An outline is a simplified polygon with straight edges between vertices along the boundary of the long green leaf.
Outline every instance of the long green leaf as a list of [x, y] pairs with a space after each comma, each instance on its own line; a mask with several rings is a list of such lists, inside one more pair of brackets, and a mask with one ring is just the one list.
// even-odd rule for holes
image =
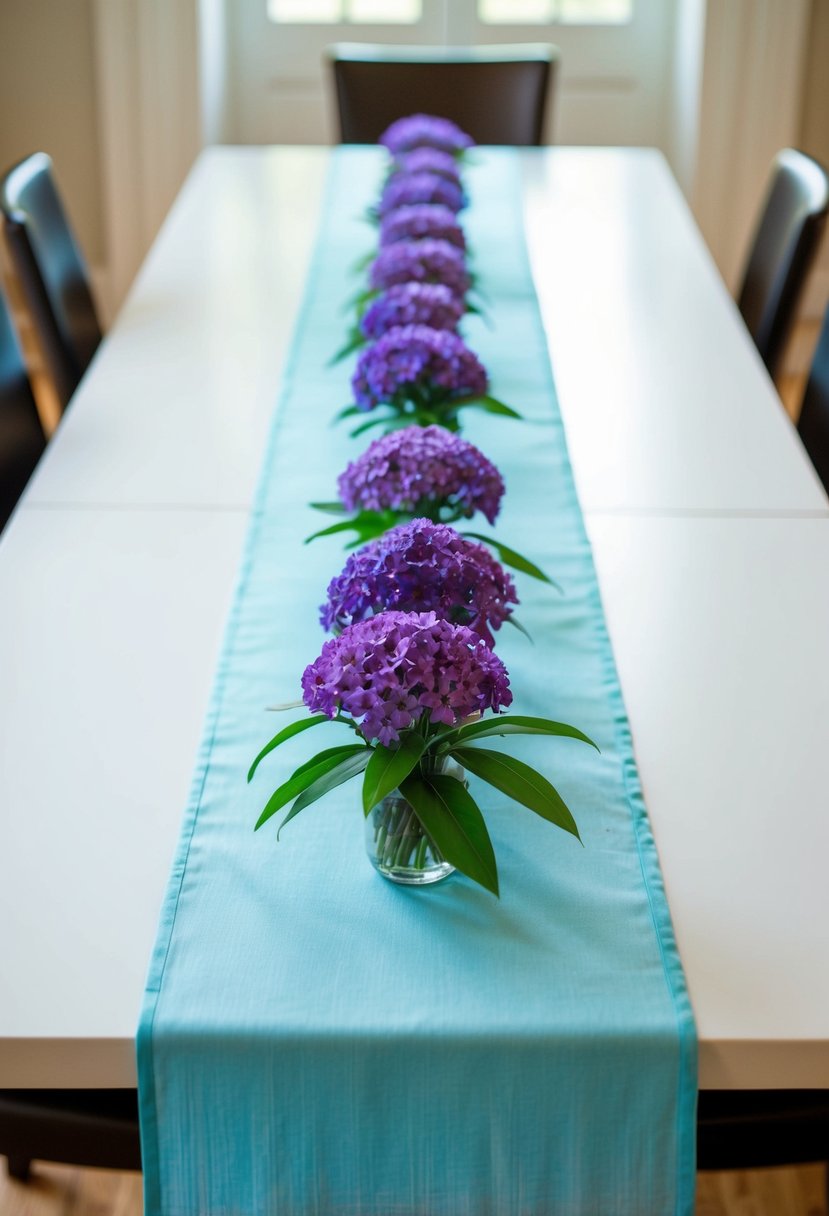
[[356, 331], [344, 346], [339, 349], [331, 358], [328, 362], [327, 366], [332, 367], [357, 350], [364, 346], [366, 341], [361, 331]]
[[[383, 434], [387, 434], [399, 429], [402, 429], [415, 424], [420, 425], [428, 425], [418, 421], [418, 415], [411, 413], [405, 413], [397, 415], [390, 415], [386, 417], [385, 422], [386, 428]], [[445, 422], [438, 423], [450, 430], [449, 423]]]
[[369, 430], [377, 426], [382, 425], [390, 421], [389, 417], [384, 415], [373, 419], [359, 426], [350, 432], [350, 437], [354, 438], [358, 437]]
[[392, 511], [377, 512], [373, 511], [362, 511], [348, 519], [316, 532], [306, 539], [306, 544], [317, 538], [351, 530], [355, 532], [356, 538], [345, 547], [349, 548], [354, 547], [382, 534], [399, 521], [396, 513]]
[[295, 769], [291, 776], [296, 776], [324, 760], [330, 757], [338, 757], [344, 759], [351, 755], [363, 750], [366, 744], [347, 744], [323, 750]]
[[341, 760], [339, 764], [313, 782], [295, 800], [289, 812], [282, 821], [277, 832], [277, 840], [285, 825], [303, 809], [319, 799], [331, 790], [342, 784], [363, 771], [369, 761], [372, 750], [369, 746], [365, 745], [356, 748], [352, 755]]
[[310, 507], [322, 512], [334, 515], [340, 515], [344, 514], [346, 509], [341, 501], [320, 502], [315, 501], [308, 503]]
[[364, 812], [366, 817], [373, 807], [400, 784], [412, 771], [419, 761], [426, 747], [426, 739], [413, 731], [403, 735], [398, 747], [394, 750], [377, 743], [365, 772], [362, 795]]
[[353, 263], [349, 271], [350, 274], [357, 274], [365, 270], [373, 261], [377, 255], [375, 250], [371, 250], [364, 254]]
[[502, 715], [473, 722], [434, 738], [442, 751], [457, 744], [464, 744], [486, 736], [518, 734], [532, 735], [539, 734], [572, 738], [586, 743], [600, 751], [598, 747], [591, 739], [576, 728], [567, 724], [543, 718], [519, 715]]
[[255, 826], [256, 831], [280, 809], [304, 791], [316, 781], [345, 761], [330, 755], [321, 760], [316, 756], [313, 763], [298, 770], [271, 795]]
[[309, 718], [305, 718], [289, 725], [275, 735], [256, 757], [249, 770], [247, 780], [250, 782], [259, 764], [265, 756], [286, 740], [314, 726], [331, 720], [325, 715], [316, 715]]
[[428, 779], [412, 775], [401, 784], [401, 793], [410, 802], [426, 832], [430, 835], [445, 858], [460, 871], [498, 897], [499, 891], [497, 867], [491, 842], [481, 811], [462, 783], [450, 776], [436, 775]]
[[456, 408], [479, 408], [493, 414], [521, 420], [522, 415], [506, 404], [490, 396], [480, 396], [452, 402]]
[[533, 644], [534, 643], [532, 636], [528, 631], [512, 613], [505, 618], [504, 623], [512, 626], [520, 632]]
[[377, 291], [371, 288], [365, 288], [353, 294], [348, 298], [343, 306], [342, 311], [347, 312], [353, 309], [359, 309], [377, 294]]
[[325, 536], [332, 535], [349, 530], [355, 527], [355, 521], [351, 519], [342, 521], [317, 531], [312, 534], [305, 539], [304, 543], [307, 544], [314, 540]]
[[536, 565], [515, 551], [491, 537], [471, 531], [464, 530], [462, 535], [482, 542], [494, 549], [503, 563], [512, 568], [553, 586], [561, 592], [562, 588]]
[[332, 422], [335, 423], [344, 419], [357, 416], [364, 412], [355, 404], [348, 404], [335, 414]]
[[548, 821], [571, 833], [580, 840], [578, 829], [573, 816], [556, 789], [543, 776], [530, 766], [506, 754], [470, 747], [458, 747], [453, 749], [452, 754], [464, 767]]

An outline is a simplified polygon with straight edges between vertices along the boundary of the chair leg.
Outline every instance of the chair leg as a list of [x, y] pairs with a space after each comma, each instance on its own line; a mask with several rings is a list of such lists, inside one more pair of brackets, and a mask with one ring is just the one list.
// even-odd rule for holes
[[16, 1155], [12, 1155], [7, 1158], [7, 1172], [10, 1177], [22, 1182], [28, 1181], [30, 1174], [30, 1169], [31, 1161], [27, 1157]]

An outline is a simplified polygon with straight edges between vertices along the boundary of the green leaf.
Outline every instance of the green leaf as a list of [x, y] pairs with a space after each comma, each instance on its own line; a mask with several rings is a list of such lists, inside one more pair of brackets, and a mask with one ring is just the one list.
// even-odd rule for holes
[[350, 432], [350, 437], [355, 438], [361, 435], [374, 427], [381, 425], [390, 421], [389, 416], [380, 416], [362, 424]]
[[350, 530], [355, 527], [355, 521], [351, 519], [342, 521], [317, 531], [312, 534], [305, 539], [304, 543], [308, 544], [315, 539], [331, 535]]
[[371, 288], [365, 288], [351, 295], [344, 304], [342, 311], [346, 312], [352, 309], [359, 309], [365, 305], [368, 301], [378, 294], [376, 290]]
[[317, 538], [353, 529], [357, 538], [346, 547], [351, 548], [377, 536], [381, 535], [398, 521], [396, 513], [389, 511], [382, 512], [368, 511], [361, 511], [349, 519], [315, 532], [305, 540], [306, 544]]
[[292, 775], [294, 777], [306, 771], [315, 765], [330, 757], [336, 757], [343, 759], [364, 749], [366, 744], [346, 744], [337, 747], [326, 749], [314, 756], [297, 768]]
[[452, 749], [452, 754], [465, 768], [550, 822], [581, 839], [573, 816], [556, 789], [543, 776], [530, 766], [506, 754], [470, 747], [457, 747]]
[[289, 725], [275, 735], [265, 747], [258, 754], [250, 768], [247, 779], [250, 782], [260, 762], [267, 755], [283, 742], [301, 732], [324, 722], [331, 721], [326, 715], [316, 715], [309, 718], [305, 718]]
[[532, 636], [529, 632], [512, 613], [505, 618], [505, 623], [513, 626], [520, 632], [533, 644], [534, 643]]
[[412, 805], [425, 831], [430, 835], [445, 858], [459, 870], [497, 896], [499, 892], [497, 868], [493, 849], [481, 811], [461, 781], [446, 775], [436, 775], [428, 779], [413, 775], [407, 778], [400, 787], [403, 795]]
[[485, 736], [518, 734], [531, 735], [540, 734], [571, 738], [587, 743], [598, 751], [598, 746], [588, 737], [576, 728], [567, 724], [543, 718], [518, 715], [496, 716], [467, 724], [447, 733], [435, 737], [442, 750], [446, 746], [453, 747], [457, 744], [463, 744]]
[[[384, 434], [388, 434], [398, 429], [402, 429], [412, 425], [431, 425], [431, 423], [425, 423], [419, 420], [419, 416], [415, 414], [404, 414], [387, 416], [384, 420], [386, 427]], [[438, 424], [449, 430], [449, 423], [444, 420]]]
[[365, 339], [361, 331], [356, 331], [350, 338], [329, 360], [326, 366], [331, 367], [336, 365], [351, 354], [365, 345]]
[[515, 551], [493, 538], [470, 531], [465, 531], [461, 534], [472, 539], [479, 540], [495, 550], [502, 562], [506, 565], [552, 586], [561, 592], [562, 588], [536, 565]]
[[371, 759], [366, 769], [363, 785], [363, 808], [366, 816], [377, 803], [394, 789], [409, 775], [418, 763], [426, 747], [426, 738], [412, 730], [402, 736], [399, 746], [393, 750], [379, 743], [375, 745]]
[[333, 418], [332, 423], [338, 422], [347, 418], [357, 416], [364, 413], [356, 404], [348, 404], [338, 411]]
[[375, 259], [377, 255], [376, 251], [372, 250], [364, 254], [352, 264], [349, 273], [354, 274], [362, 273]]
[[340, 515], [344, 514], [346, 509], [341, 501], [333, 501], [329, 502], [313, 502], [309, 503], [310, 507], [325, 513], [336, 515]]
[[368, 763], [373, 749], [367, 745], [356, 746], [351, 756], [345, 757], [331, 770], [319, 777], [296, 798], [290, 810], [281, 823], [277, 832], [277, 841], [284, 826], [303, 809], [319, 799], [331, 790], [342, 784], [361, 772]]
[[303, 792], [317, 780], [348, 760], [329, 755], [322, 759], [315, 755], [312, 763], [301, 767], [271, 795], [255, 826], [256, 831], [278, 811], [289, 802]]
[[469, 407], [479, 408], [493, 414], [519, 419], [523, 416], [511, 407], [490, 396], [483, 395], [478, 397], [465, 398], [457, 400], [452, 403], [457, 409]]

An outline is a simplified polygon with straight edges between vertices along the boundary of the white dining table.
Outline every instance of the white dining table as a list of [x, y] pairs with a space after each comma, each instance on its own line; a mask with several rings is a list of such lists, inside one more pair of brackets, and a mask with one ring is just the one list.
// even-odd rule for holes
[[[829, 1088], [829, 816], [825, 813], [829, 783], [829, 504], [661, 155], [652, 149], [552, 149], [522, 151], [527, 237], [579, 494], [593, 549], [647, 804], [698, 1029], [700, 1088]], [[157, 919], [178, 835], [265, 438], [307, 273], [329, 154], [325, 148], [212, 148], [202, 153], [0, 543], [0, 1087], [133, 1087], [135, 1031]]]

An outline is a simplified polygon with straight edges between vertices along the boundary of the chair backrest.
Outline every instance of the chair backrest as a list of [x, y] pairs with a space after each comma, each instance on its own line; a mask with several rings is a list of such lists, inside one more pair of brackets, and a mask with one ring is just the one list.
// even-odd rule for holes
[[343, 143], [373, 143], [394, 120], [412, 113], [424, 113], [449, 118], [481, 144], [539, 146], [543, 139], [547, 95], [558, 58], [557, 48], [544, 44], [467, 48], [398, 46], [340, 43], [328, 48], [326, 54], [332, 66]]
[[829, 490], [829, 308], [827, 310], [804, 396], [797, 428], [804, 445], [828, 494]]
[[762, 358], [771, 375], [775, 374], [794, 320], [805, 283], [819, 246], [829, 206], [829, 176], [818, 162], [795, 149], [784, 149], [775, 158], [767, 195], [750, 251], [738, 300], [740, 310]]
[[5, 524], [47, 444], [6, 303], [0, 294], [0, 531]]
[[40, 344], [62, 408], [67, 404], [101, 340], [101, 332], [82, 255], [73, 234], [55, 185], [50, 157], [37, 152], [14, 166], [0, 182], [0, 208], [3, 212], [5, 233], [12, 262], [35, 326]]

